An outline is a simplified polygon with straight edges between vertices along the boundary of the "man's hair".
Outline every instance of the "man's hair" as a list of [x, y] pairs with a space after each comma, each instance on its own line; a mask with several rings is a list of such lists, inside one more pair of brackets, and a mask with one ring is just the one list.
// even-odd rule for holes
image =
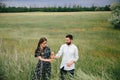
[[73, 40], [73, 36], [70, 34], [66, 35], [66, 38], [68, 38], [72, 40]]

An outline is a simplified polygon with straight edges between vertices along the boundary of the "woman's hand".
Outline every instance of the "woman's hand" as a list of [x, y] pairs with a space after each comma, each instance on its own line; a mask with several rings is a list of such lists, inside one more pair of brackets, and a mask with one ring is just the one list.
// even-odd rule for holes
[[53, 59], [48, 59], [47, 62], [53, 62], [55, 60]]
[[55, 59], [55, 57], [54, 52], [51, 52], [51, 56], [50, 57], [51, 59]]

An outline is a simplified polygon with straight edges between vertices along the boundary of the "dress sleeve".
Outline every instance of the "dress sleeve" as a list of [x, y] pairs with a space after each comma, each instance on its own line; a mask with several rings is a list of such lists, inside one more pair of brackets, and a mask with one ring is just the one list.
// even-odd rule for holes
[[35, 51], [35, 57], [41, 56], [40, 49], [41, 48], [37, 48]]
[[49, 47], [46, 47], [45, 53], [49, 54], [46, 56], [50, 57], [51, 53], [51, 51]]

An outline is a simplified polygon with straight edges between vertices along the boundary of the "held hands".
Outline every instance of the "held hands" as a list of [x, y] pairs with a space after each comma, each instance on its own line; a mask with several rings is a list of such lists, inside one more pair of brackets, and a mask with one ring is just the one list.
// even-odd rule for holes
[[55, 57], [54, 52], [51, 52], [51, 56], [50, 57], [51, 59], [55, 59]]
[[48, 62], [53, 62], [56, 58], [60, 58], [55, 56], [53, 50], [51, 53], [50, 60], [49, 58]]
[[50, 63], [54, 61], [55, 57], [54, 52], [51, 52], [50, 58], [49, 59], [45, 59], [42, 61], [50, 62]]
[[49, 60], [47, 61], [49, 62], [53, 62], [55, 58], [54, 52], [51, 52], [51, 55]]

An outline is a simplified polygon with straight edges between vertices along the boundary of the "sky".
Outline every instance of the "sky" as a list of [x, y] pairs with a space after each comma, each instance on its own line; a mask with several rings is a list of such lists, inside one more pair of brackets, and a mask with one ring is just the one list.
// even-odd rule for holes
[[5, 3], [7, 7], [8, 6], [23, 7], [31, 7], [29, 6], [34, 7], [43, 7], [58, 6], [66, 6], [79, 5], [83, 7], [91, 7], [93, 5], [98, 6], [102, 6], [109, 5], [116, 2], [120, 2], [120, 0], [0, 0], [0, 2]]

